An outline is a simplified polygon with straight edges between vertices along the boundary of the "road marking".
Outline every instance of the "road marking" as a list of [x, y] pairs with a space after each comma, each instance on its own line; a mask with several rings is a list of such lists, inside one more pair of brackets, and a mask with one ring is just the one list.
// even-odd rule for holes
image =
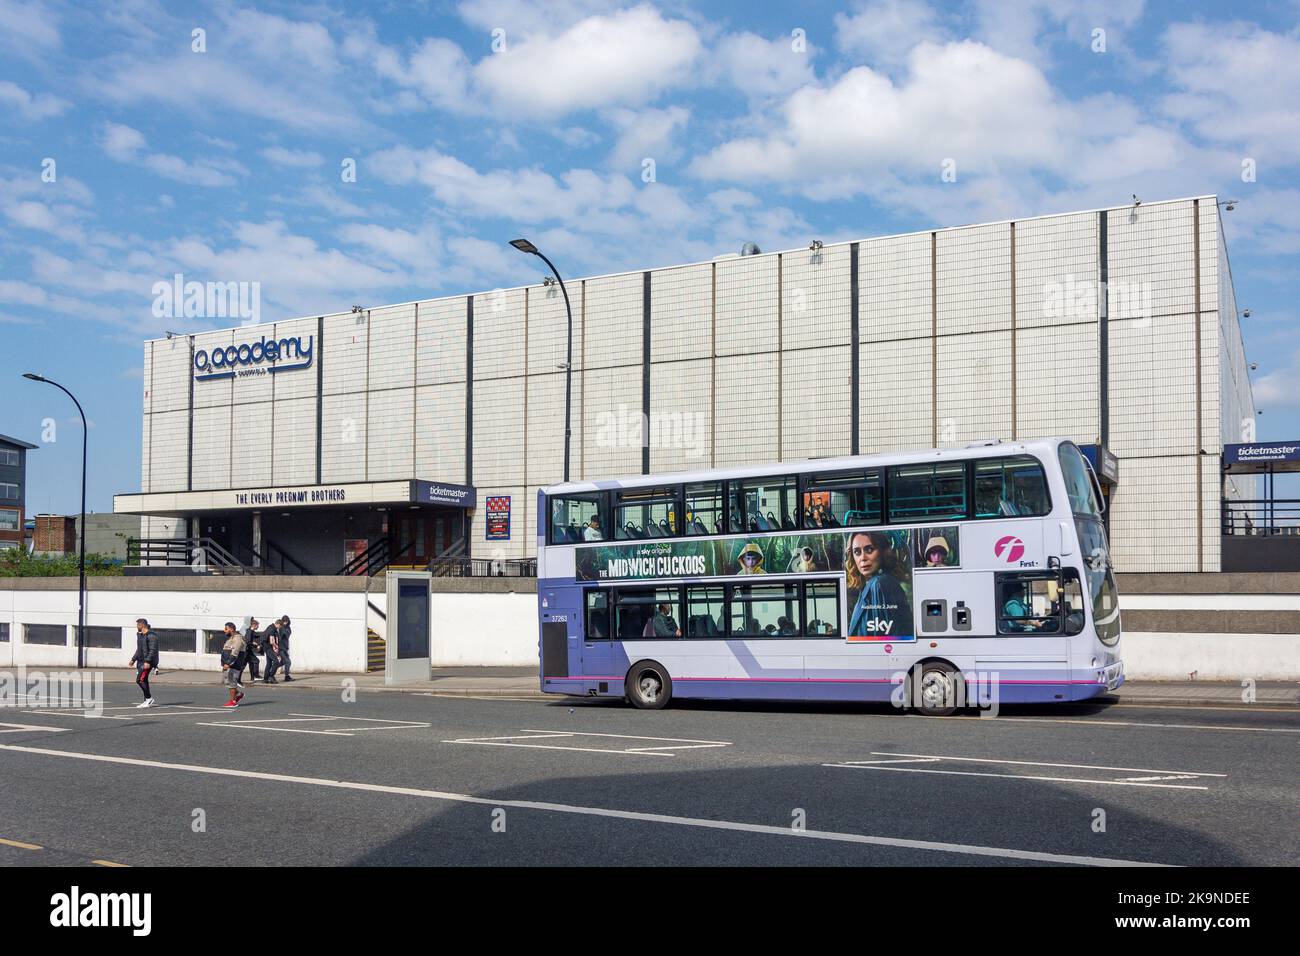
[[[844, 769], [855, 769], [1001, 778], [1008, 779], [1083, 783], [1207, 791], [1208, 786], [1165, 783], [1156, 781], [1177, 780], [1197, 780], [1208, 777], [1225, 778], [1225, 774], [1151, 770], [1143, 768], [1127, 768], [986, 758], [871, 752], [875, 757], [917, 758], [913, 760], [896, 759], [851, 761], [825, 764], [821, 766]], [[1151, 776], [1114, 779], [1074, 778], [1041, 775], [901, 767], [894, 764], [910, 762], [938, 763], [946, 761], [985, 764], [1151, 774]]]
[[993, 718], [974, 716], [956, 716], [932, 719], [939, 720], [977, 720], [990, 725], [1005, 722], [1044, 722], [1087, 725], [1093, 727], [1139, 727], [1169, 729], [1181, 729], [1270, 733], [1300, 733], [1300, 729], [1243, 727], [1220, 725], [1176, 724], [1114, 720], [1100, 717], [1096, 718], [1061, 718], [1015, 717], [999, 715]]
[[[1187, 775], [1195, 777], [1226, 777], [1226, 774], [1173, 770], [1158, 770], [1146, 768], [1117, 767], [1060, 763], [1052, 763], [1018, 760], [975, 757], [964, 757], [941, 755], [925, 755], [896, 752], [871, 752], [873, 756], [918, 758], [941, 761], [945, 760], [997, 764], [1040, 766], [1067, 769], [1087, 769], [1142, 773]], [[846, 761], [851, 764], [858, 761]], [[874, 763], [880, 761], [868, 761]]]
[[99, 866], [115, 868], [128, 868], [130, 865], [104, 860], [92, 860], [91, 863]]
[[[732, 746], [732, 742], [701, 740], [685, 738], [667, 738], [635, 735], [589, 732], [523, 729], [520, 734], [485, 738], [464, 738], [442, 741], [448, 743], [541, 749], [642, 756], [677, 756], [672, 751], [699, 749], [711, 749]], [[518, 742], [548, 739], [573, 739], [578, 738], [617, 739], [635, 741], [661, 741], [651, 746], [611, 748], [551, 745]]]
[[[228, 728], [339, 736], [353, 736], [356, 732], [419, 729], [431, 727], [431, 723], [355, 716], [292, 714], [288, 717], [245, 720], [229, 720], [218, 722], [198, 722], [195, 726], [211, 726]], [[386, 726], [348, 726], [342, 730], [317, 730], [266, 725], [302, 722], [342, 722], [346, 725], [350, 722], [361, 723], [380, 723]]]
[[21, 849], [32, 850], [39, 850], [43, 848], [38, 845], [23, 842], [0, 838], [0, 845], [8, 846]]
[[0, 722], [0, 733], [20, 733], [32, 731], [41, 731], [50, 733], [65, 732], [68, 728], [45, 725], [32, 725], [13, 723]]
[[727, 831], [760, 834], [799, 840], [817, 840], [842, 843], [881, 846], [937, 852], [1076, 865], [1162, 867], [1167, 865], [1152, 862], [921, 840], [832, 831], [796, 830], [787, 825], [780, 826], [535, 801], [491, 798], [431, 790], [196, 765], [14, 745], [0, 744], [0, 750], [59, 758], [166, 770], [395, 795], [496, 808], [501, 807]]

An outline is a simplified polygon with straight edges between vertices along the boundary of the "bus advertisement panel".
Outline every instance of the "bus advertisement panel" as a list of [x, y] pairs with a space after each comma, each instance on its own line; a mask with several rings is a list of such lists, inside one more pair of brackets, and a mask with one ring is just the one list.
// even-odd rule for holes
[[844, 574], [848, 617], [845, 639], [849, 644], [876, 641], [912, 641], [916, 639], [913, 607], [915, 554], [924, 569], [959, 567], [959, 528], [953, 527], [902, 529], [854, 529], [850, 531], [711, 539], [665, 540], [606, 545], [581, 549], [575, 557], [576, 579], [580, 582], [673, 580], [838, 573]]

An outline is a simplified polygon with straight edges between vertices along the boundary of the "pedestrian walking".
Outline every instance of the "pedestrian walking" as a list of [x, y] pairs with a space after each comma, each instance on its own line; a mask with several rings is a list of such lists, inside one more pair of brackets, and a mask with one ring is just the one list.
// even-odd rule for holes
[[143, 702], [137, 705], [137, 709], [146, 709], [157, 705], [152, 695], [149, 681], [151, 674], [158, 668], [158, 639], [146, 619], [141, 618], [136, 620], [137, 636], [137, 649], [130, 662], [136, 666], [137, 672], [136, 682], [144, 696]]
[[270, 684], [278, 683], [274, 675], [280, 664], [279, 643], [279, 627], [278, 622], [273, 620], [271, 624], [262, 632], [262, 644], [265, 655], [265, 663], [266, 667], [263, 682]]
[[246, 652], [246, 639], [236, 628], [233, 622], [227, 622], [224, 626], [224, 631], [227, 637], [222, 649], [221, 661], [223, 672], [223, 681], [229, 690], [229, 699], [223, 706], [235, 709], [244, 696], [239, 678], [245, 662]]
[[244, 636], [246, 644], [245, 652], [246, 658], [246, 665], [250, 673], [251, 680], [255, 682], [260, 679], [260, 665], [258, 657], [262, 649], [261, 635], [258, 630], [259, 622], [254, 618], [250, 618], [246, 632]]
[[291, 624], [289, 616], [285, 615], [280, 618], [278, 631], [279, 657], [282, 664], [284, 682], [291, 682], [295, 679], [290, 676], [291, 661], [289, 644], [291, 633]]

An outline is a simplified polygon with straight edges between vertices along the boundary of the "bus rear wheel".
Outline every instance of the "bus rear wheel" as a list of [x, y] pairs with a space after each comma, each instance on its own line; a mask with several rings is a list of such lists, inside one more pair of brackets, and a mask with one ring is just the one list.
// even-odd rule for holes
[[958, 672], [950, 666], [941, 662], [928, 662], [923, 664], [919, 674], [913, 677], [920, 682], [916, 709], [924, 716], [949, 716], [957, 711], [961, 688], [960, 684], [961, 678]]
[[625, 688], [627, 699], [638, 709], [661, 709], [667, 705], [672, 695], [672, 687], [671, 680], [661, 665], [651, 662], [643, 662], [635, 665], [628, 673]]

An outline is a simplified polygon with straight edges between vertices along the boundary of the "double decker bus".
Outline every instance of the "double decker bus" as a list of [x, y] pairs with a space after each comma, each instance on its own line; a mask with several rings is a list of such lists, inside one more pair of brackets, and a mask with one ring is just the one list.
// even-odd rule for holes
[[929, 715], [944, 715], [975, 701], [1022, 703], [1085, 700], [1124, 682], [1118, 600], [1102, 517], [1102, 494], [1091, 466], [1075, 444], [1062, 438], [1008, 443], [993, 441], [956, 449], [851, 457], [555, 485], [539, 491], [538, 559], [540, 686], [544, 693], [625, 698], [639, 708], [661, 708], [674, 698], [896, 702]]

